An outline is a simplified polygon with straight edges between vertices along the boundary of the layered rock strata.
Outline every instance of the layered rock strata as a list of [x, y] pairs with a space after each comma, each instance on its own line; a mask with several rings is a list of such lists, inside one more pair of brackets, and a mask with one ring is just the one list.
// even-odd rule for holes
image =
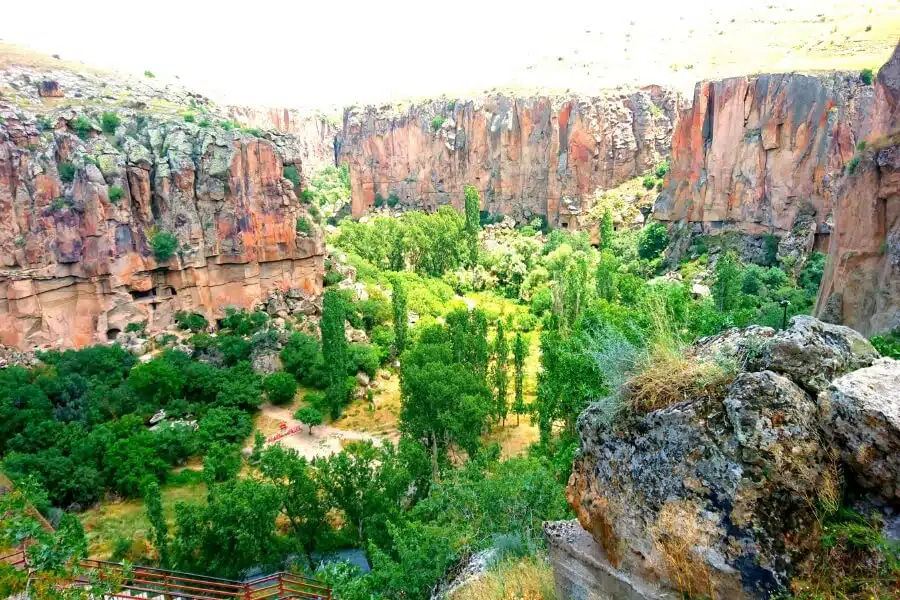
[[464, 185], [475, 185], [482, 193], [482, 211], [511, 216], [521, 221], [543, 214], [554, 225], [567, 226], [571, 217], [587, 211], [597, 190], [610, 189], [655, 167], [669, 155], [670, 143], [681, 100], [673, 90], [653, 86], [634, 92], [612, 92], [592, 98], [535, 97], [527, 98], [495, 96], [476, 101], [432, 101], [400, 110], [395, 107], [350, 108], [345, 111], [343, 129], [337, 143], [337, 160], [349, 164], [352, 187], [352, 213], [357, 217], [380, 200], [395, 199], [404, 206], [432, 209], [444, 203], [462, 207]]
[[[169, 327], [176, 310], [199, 311], [211, 319], [219, 318], [226, 306], [250, 308], [276, 289], [298, 288], [311, 296], [321, 291], [324, 247], [321, 231], [314, 226], [310, 235], [298, 233], [297, 220], [307, 218], [306, 208], [295, 194], [294, 184], [282, 176], [286, 164], [301, 169], [309, 150], [296, 135], [241, 132], [199, 113], [194, 120], [111, 102], [108, 106], [73, 109], [35, 105], [34, 110], [0, 101], [0, 344], [22, 348], [41, 346], [81, 346], [115, 338], [130, 323], [146, 321], [150, 330]], [[101, 129], [101, 113], [115, 114], [120, 122]]]

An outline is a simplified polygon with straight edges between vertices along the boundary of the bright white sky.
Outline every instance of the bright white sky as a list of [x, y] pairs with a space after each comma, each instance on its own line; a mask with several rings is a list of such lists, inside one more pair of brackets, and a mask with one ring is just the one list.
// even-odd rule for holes
[[[509, 81], [540, 57], [566, 53], [574, 38], [584, 37], [593, 24], [607, 28], [634, 17], [636, 4], [628, 1], [570, 0], [560, 3], [543, 0], [456, 0], [447, 3], [424, 0], [235, 0], [227, 1], [157, 0], [148, 3], [125, 0], [9, 1], [3, 9], [0, 38], [91, 65], [140, 73], [147, 68], [160, 76], [178, 75], [184, 85], [237, 102], [316, 106], [350, 101], [433, 95], [445, 91], [475, 89]], [[670, 2], [639, 2], [641, 18], [671, 14]], [[712, 4], [712, 0], [680, 0], [681, 11]]]
[[[677, 50], [683, 47], [678, 35], [712, 36], [739, 11], [750, 20], [787, 5], [808, 5], [815, 13], [838, 0], [643, 0], [636, 2], [625, 0], [454, 0], [448, 3], [423, 0], [157, 0], [148, 3], [129, 0], [6, 0], [0, 25], [0, 38], [48, 54], [59, 53], [64, 59], [139, 74], [148, 68], [164, 80], [179, 75], [181, 84], [223, 101], [281, 106], [320, 107], [481, 90], [499, 85], [533, 85], [540, 78], [558, 79], [552, 83], [568, 87], [575, 72], [559, 72], [563, 66], [622, 53], [625, 58], [601, 69], [608, 74], [615, 66], [643, 53], [670, 64], [660, 43], [665, 35]], [[588, 86], [601, 74], [583, 67]], [[648, 73], [632, 63], [623, 73]], [[759, 38], [752, 43], [762, 50], [767, 42]], [[730, 36], [711, 38], [718, 46]]]

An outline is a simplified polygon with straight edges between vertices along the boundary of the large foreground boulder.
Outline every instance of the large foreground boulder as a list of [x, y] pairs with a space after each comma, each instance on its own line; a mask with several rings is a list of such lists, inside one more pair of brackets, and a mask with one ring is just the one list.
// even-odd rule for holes
[[840, 452], [842, 461], [857, 484], [878, 494], [886, 501], [900, 505], [900, 361], [881, 359], [870, 367], [857, 370], [835, 380], [819, 397], [825, 430], [829, 438]]
[[[630, 580], [656, 582], [694, 597], [741, 599], [770, 598], [787, 592], [796, 569], [820, 544], [816, 505], [840, 499], [838, 459], [863, 443], [874, 449], [867, 469], [860, 465], [854, 471], [887, 496], [897, 492], [898, 410], [896, 365], [880, 362], [870, 367], [879, 355], [863, 337], [849, 328], [825, 324], [811, 317], [796, 317], [785, 332], [759, 327], [731, 331], [703, 340], [690, 350], [684, 364], [700, 361], [720, 365], [728, 384], [646, 413], [630, 402], [636, 388], [625, 385], [618, 395], [622, 408], [610, 419], [609, 401], [588, 408], [577, 421], [581, 442], [566, 495], [582, 526], [601, 547], [603, 557]], [[825, 389], [834, 416], [826, 428], [817, 394]]]

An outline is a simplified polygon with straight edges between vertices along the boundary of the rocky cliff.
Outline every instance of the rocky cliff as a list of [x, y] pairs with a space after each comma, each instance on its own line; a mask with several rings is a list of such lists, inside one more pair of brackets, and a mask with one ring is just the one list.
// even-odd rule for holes
[[291, 164], [301, 173], [316, 144], [298, 135], [238, 129], [205, 98], [179, 90], [155, 88], [144, 82], [123, 82], [70, 72], [38, 72], [23, 68], [9, 68], [0, 79], [0, 343], [23, 348], [38, 346], [79, 346], [115, 338], [128, 324], [146, 320], [151, 330], [169, 326], [176, 310], [198, 311], [215, 320], [226, 306], [251, 307], [274, 289], [299, 288], [311, 295], [321, 291], [324, 247], [321, 231], [315, 227], [306, 235], [296, 223], [308, 215], [282, 168]]
[[[832, 546], [823, 541], [823, 514], [836, 514], [842, 497], [864, 515], [881, 514], [882, 524], [894, 519], [900, 502], [900, 465], [896, 459], [900, 441], [900, 362], [880, 358], [872, 347], [858, 332], [808, 317], [795, 317], [787, 331], [758, 327], [729, 331], [699, 342], [687, 352], [690, 363], [713, 364], [728, 381], [720, 387], [674, 396], [671, 404], [647, 412], [634, 403], [637, 388], [626, 384], [617, 395], [622, 408], [612, 414], [609, 401], [591, 405], [578, 419], [580, 443], [566, 495], [581, 525], [593, 541], [564, 524], [546, 528], [562, 597], [616, 597], [637, 599], [691, 597], [745, 599], [778, 597], [798, 591], [822, 562], [821, 553]], [[848, 577], [883, 577], [878, 556], [862, 552], [837, 558]], [[884, 591], [897, 588], [886, 578]]]
[[889, 61], [879, 70], [874, 86], [874, 105], [871, 118], [871, 131], [849, 163], [845, 177], [841, 180], [834, 208], [834, 230], [828, 249], [828, 261], [817, 301], [816, 314], [825, 319], [845, 323], [866, 333], [888, 331], [900, 328], [900, 45]]
[[345, 111], [343, 129], [337, 142], [338, 160], [349, 164], [352, 184], [352, 213], [357, 216], [375, 204], [378, 197], [385, 201], [394, 196], [404, 206], [432, 209], [441, 204], [463, 205], [463, 185], [475, 185], [482, 193], [482, 209], [491, 213], [509, 215], [521, 221], [544, 214], [553, 225], [568, 226], [570, 216], [586, 211], [597, 190], [612, 188], [651, 169], [668, 156], [680, 101], [675, 91], [654, 86], [634, 92], [613, 92], [589, 98], [495, 96], [476, 101], [433, 101], [409, 107], [351, 108]]

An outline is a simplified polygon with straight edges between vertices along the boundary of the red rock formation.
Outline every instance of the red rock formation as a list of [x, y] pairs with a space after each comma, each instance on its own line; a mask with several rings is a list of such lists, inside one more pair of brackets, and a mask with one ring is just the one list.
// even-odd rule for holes
[[843, 178], [835, 207], [834, 233], [831, 237], [826, 268], [817, 302], [816, 313], [826, 319], [842, 322], [867, 334], [900, 328], [900, 45], [889, 61], [879, 71], [874, 87], [875, 104], [873, 109], [872, 130], [854, 162], [854, 168]]
[[[294, 194], [292, 183], [282, 177], [284, 156], [303, 154], [294, 137], [268, 135], [269, 139], [176, 121], [130, 121], [116, 132], [116, 147], [99, 133], [82, 140], [66, 130], [64, 120], [54, 132], [40, 134], [33, 119], [0, 105], [0, 227], [0, 344], [22, 348], [44, 345], [81, 346], [112, 338], [129, 323], [146, 320], [151, 330], [169, 326], [176, 310], [200, 311], [214, 320], [226, 306], [249, 308], [276, 288], [301, 288], [312, 295], [321, 291], [324, 248], [320, 230], [310, 238], [297, 233], [295, 222], [307, 213]], [[172, 234], [177, 240], [176, 254], [164, 262], [156, 259], [149, 243], [156, 231]], [[77, 169], [72, 182], [62, 181], [59, 164], [72, 163]], [[110, 192], [121, 188], [120, 199]]]
[[340, 129], [324, 117], [305, 114], [293, 109], [283, 108], [269, 108], [261, 109], [244, 106], [226, 106], [225, 111], [230, 118], [246, 127], [265, 129], [273, 129], [293, 136], [302, 150], [304, 171], [311, 173], [325, 166], [334, 165], [335, 159], [335, 138]]
[[864, 138], [871, 129], [874, 95], [871, 87], [863, 85], [857, 75], [837, 73], [829, 76], [771, 75], [732, 78], [717, 82], [701, 82], [695, 89], [693, 105], [682, 113], [673, 137], [671, 169], [667, 187], [656, 203], [654, 215], [657, 220], [699, 223], [704, 234], [729, 229], [745, 233], [774, 233], [779, 236], [791, 231], [800, 213], [812, 213], [821, 235], [827, 235], [837, 183], [844, 165], [853, 155], [856, 140]]
[[508, 214], [522, 221], [536, 215], [546, 215], [551, 223], [568, 224], [568, 216], [586, 209], [597, 189], [611, 188], [654, 167], [669, 154], [670, 138], [680, 101], [676, 92], [653, 86], [634, 93], [611, 93], [593, 98], [512, 98], [500, 95], [475, 102], [434, 101], [414, 106], [399, 115], [388, 107], [345, 110], [343, 131], [337, 142], [338, 161], [349, 163], [352, 188], [352, 214], [358, 216], [374, 205], [376, 196], [386, 199], [395, 195], [403, 205], [431, 209], [446, 203], [462, 207], [464, 185], [473, 184], [482, 191], [482, 209], [494, 214]]

